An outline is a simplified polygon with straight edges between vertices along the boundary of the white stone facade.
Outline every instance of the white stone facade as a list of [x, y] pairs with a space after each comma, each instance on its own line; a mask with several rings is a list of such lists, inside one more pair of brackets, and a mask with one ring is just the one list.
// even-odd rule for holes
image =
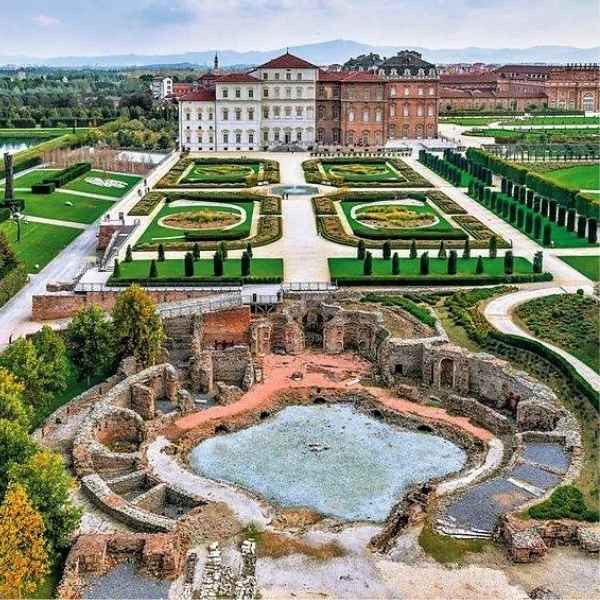
[[173, 94], [173, 82], [172, 78], [168, 77], [160, 77], [158, 78], [154, 78], [151, 83], [151, 90], [152, 94], [155, 99], [163, 99]]
[[179, 99], [179, 139], [182, 149], [198, 152], [205, 151], [241, 151], [266, 150], [285, 145], [306, 148], [315, 144], [316, 128], [316, 88], [319, 71], [317, 67], [286, 53], [249, 73], [234, 73], [215, 78], [214, 87], [197, 89]]

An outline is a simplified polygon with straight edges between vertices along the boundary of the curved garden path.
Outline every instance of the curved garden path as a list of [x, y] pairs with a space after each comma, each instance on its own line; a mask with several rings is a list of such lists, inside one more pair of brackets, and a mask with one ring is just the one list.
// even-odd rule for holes
[[566, 359], [577, 371], [596, 391], [600, 394], [600, 375], [574, 356], [559, 347], [532, 335], [520, 327], [513, 319], [513, 312], [517, 306], [531, 300], [551, 295], [567, 293], [563, 288], [556, 287], [542, 289], [524, 290], [502, 296], [495, 299], [488, 303], [484, 310], [485, 317], [494, 327], [503, 333], [515, 335], [537, 341]]

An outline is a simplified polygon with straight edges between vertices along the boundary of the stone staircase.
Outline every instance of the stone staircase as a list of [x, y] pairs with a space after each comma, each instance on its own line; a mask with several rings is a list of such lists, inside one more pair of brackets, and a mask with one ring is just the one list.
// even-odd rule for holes
[[285, 346], [284, 330], [286, 319], [285, 315], [276, 313], [269, 316], [272, 324], [271, 337], [271, 346], [274, 350], [279, 348], [284, 349], [286, 345]]

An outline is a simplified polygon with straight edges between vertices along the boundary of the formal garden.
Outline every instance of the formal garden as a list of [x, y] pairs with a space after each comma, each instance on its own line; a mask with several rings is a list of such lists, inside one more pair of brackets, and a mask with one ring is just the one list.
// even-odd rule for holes
[[409, 248], [414, 242], [418, 248], [437, 248], [442, 240], [448, 248], [463, 248], [467, 240], [471, 248], [487, 248], [490, 240], [494, 236], [497, 248], [509, 247], [505, 240], [495, 236], [494, 232], [465, 210], [440, 190], [430, 190], [423, 192], [393, 191], [370, 192], [342, 191], [335, 194], [313, 197], [312, 201], [318, 229], [321, 236], [335, 243], [357, 247], [361, 241], [369, 248], [381, 248], [385, 240], [390, 241], [393, 248]]
[[556, 345], [570, 353], [595, 370], [600, 373], [600, 355], [598, 351], [598, 339], [600, 339], [600, 319], [597, 302], [593, 298], [577, 294], [561, 294], [535, 299], [519, 306], [516, 311], [516, 315], [521, 324], [535, 336]]
[[582, 274], [595, 282], [600, 282], [600, 254], [596, 255], [588, 256], [561, 256], [558, 258]]
[[259, 160], [247, 158], [195, 158], [185, 157], [178, 161], [173, 167], [159, 182], [156, 187], [160, 189], [173, 188], [235, 188], [252, 187], [265, 183], [278, 183], [280, 179], [279, 172], [279, 165], [276, 161], [264, 159]]
[[550, 128], [536, 127], [513, 129], [497, 127], [499, 128], [475, 128], [466, 131], [461, 135], [479, 137], [493, 137], [496, 143], [577, 143], [598, 141], [600, 134], [600, 129], [595, 127], [575, 128], [571, 127], [567, 128]]
[[431, 183], [424, 178], [403, 161], [399, 159], [382, 159], [365, 157], [343, 158], [332, 157], [318, 160], [309, 160], [302, 163], [307, 183], [330, 185], [338, 187], [383, 187], [410, 188], [432, 187]]
[[145, 216], [152, 215], [152, 220], [139, 238], [135, 246], [135, 251], [156, 251], [161, 244], [166, 251], [189, 251], [197, 243], [201, 249], [216, 249], [218, 242], [227, 240], [231, 249], [243, 249], [248, 241], [257, 246], [269, 244], [280, 238], [282, 233], [281, 220], [281, 201], [279, 197], [255, 194], [248, 192], [166, 192], [154, 191], [146, 194], [130, 211], [130, 216]]

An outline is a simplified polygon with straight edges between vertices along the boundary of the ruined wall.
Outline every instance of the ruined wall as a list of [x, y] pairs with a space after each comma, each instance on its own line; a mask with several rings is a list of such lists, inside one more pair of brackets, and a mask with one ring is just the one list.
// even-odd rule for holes
[[254, 382], [252, 377], [248, 381], [249, 373], [252, 369], [252, 358], [248, 346], [236, 346], [220, 351], [215, 351], [211, 353], [212, 359], [213, 379], [229, 385], [234, 385], [246, 390], [250, 388]]
[[249, 305], [238, 308], [202, 314], [202, 345], [206, 349], [221, 345], [233, 345], [248, 344], [250, 340], [250, 332], [251, 314]]

